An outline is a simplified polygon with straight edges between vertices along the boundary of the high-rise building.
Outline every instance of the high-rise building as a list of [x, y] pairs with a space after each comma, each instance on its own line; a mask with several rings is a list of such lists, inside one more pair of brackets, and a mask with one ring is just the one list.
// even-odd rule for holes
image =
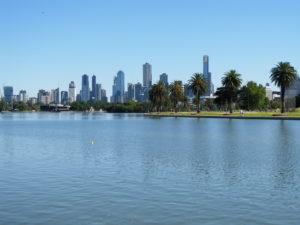
[[70, 85], [69, 83], [69, 102], [71, 103], [75, 101], [76, 101], [76, 89], [74, 81], [71, 81]]
[[60, 104], [60, 92], [58, 87], [57, 89], [55, 89], [51, 90], [50, 98], [50, 102], [56, 104]]
[[117, 103], [123, 103], [124, 101], [124, 89], [125, 79], [125, 75], [123, 71], [120, 71], [116, 74], [118, 75], [114, 77], [113, 91], [113, 95], [112, 96], [111, 101]]
[[165, 73], [164, 73], [160, 75], [160, 81], [161, 83], [162, 81], [167, 88], [169, 84], [168, 81], [168, 75]]
[[269, 100], [273, 100], [273, 92], [271, 87], [268, 82], [267, 84], [266, 82], [265, 90], [266, 92], [266, 96]]
[[286, 89], [285, 95], [285, 99], [293, 99], [298, 95], [300, 94], [300, 79], [297, 75], [297, 77], [292, 84], [291, 86]]
[[212, 95], [214, 90], [212, 89], [214, 89], [211, 78], [211, 73], [209, 71], [209, 56], [205, 55], [203, 57], [203, 75], [207, 82], [207, 90], [205, 94], [203, 95], [208, 97]]
[[88, 75], [84, 74], [82, 77], [82, 84], [81, 97], [81, 101], [86, 102], [90, 100], [90, 92], [89, 83], [89, 79]]
[[39, 91], [37, 95], [37, 102], [43, 104], [50, 104], [51, 100], [50, 96], [50, 92], [46, 91], [42, 89], [40, 90]]
[[108, 101], [106, 94], [106, 90], [105, 89], [101, 89], [101, 101], [105, 102], [109, 102]]
[[100, 101], [102, 96], [101, 97], [102, 92], [101, 94], [102, 87], [101, 89], [101, 84], [96, 84], [95, 87], [95, 100]]
[[128, 83], [127, 99], [128, 100], [135, 100], [135, 85], [131, 83]]
[[146, 87], [150, 87], [152, 84], [152, 68], [151, 64], [147, 63], [146, 63], [144, 64], [143, 65], [143, 86]]
[[139, 102], [142, 102], [144, 98], [143, 89], [142, 84], [140, 83], [138, 83], [134, 85], [135, 93], [135, 100]]
[[184, 95], [188, 97], [190, 99], [194, 97], [194, 95], [192, 90], [189, 85], [190, 84], [184, 84]]
[[67, 104], [69, 99], [68, 96], [68, 92], [66, 91], [61, 91], [61, 104]]
[[94, 74], [92, 77], [92, 89], [91, 96], [91, 100], [96, 100], [96, 77]]
[[3, 87], [4, 93], [4, 100], [8, 102], [13, 101], [13, 87], [11, 86], [5, 86]]
[[18, 101], [26, 103], [28, 100], [28, 96], [26, 91], [25, 90], [21, 90], [19, 93], [18, 97]]

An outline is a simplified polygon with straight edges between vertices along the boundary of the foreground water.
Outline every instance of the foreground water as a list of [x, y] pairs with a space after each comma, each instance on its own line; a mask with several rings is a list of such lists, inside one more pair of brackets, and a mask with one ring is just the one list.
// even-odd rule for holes
[[38, 113], [0, 113], [0, 224], [106, 224], [113, 225], [130, 224], [134, 225], [157, 224], [300, 224], [300, 121], [247, 120], [170, 118], [156, 119], [146, 118], [141, 115], [125, 114]]

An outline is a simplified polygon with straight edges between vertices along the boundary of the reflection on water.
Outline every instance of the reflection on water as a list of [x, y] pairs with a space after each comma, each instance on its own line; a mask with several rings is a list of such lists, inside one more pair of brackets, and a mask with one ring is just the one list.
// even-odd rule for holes
[[300, 180], [299, 125], [299, 121], [290, 121], [170, 118], [152, 119], [139, 114], [71, 113], [2, 113], [0, 117], [0, 224], [60, 224], [62, 220], [66, 224], [299, 224], [300, 218]]

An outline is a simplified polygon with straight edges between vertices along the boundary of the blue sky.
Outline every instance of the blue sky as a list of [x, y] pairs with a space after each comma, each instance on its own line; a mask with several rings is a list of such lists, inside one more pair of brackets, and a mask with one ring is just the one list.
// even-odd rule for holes
[[220, 86], [220, 80], [225, 71], [236, 69], [242, 76], [244, 83], [251, 80], [264, 84], [269, 81], [269, 71], [278, 61], [289, 61], [300, 72], [300, 0], [251, 0], [246, 1], [230, 0], [187, 0], [183, 1], [171, 0], [71, 0], [0, 0], [0, 85], [13, 85], [15, 90], [25, 89], [32, 95], [36, 95], [39, 88], [52, 89], [58, 86], [63, 90], [67, 90], [68, 84], [73, 79], [79, 88], [82, 74], [97, 74], [97, 81], [103, 85], [110, 96], [113, 77], [119, 69], [125, 71], [125, 83], [142, 81], [142, 64], [148, 62], [152, 64], [153, 70], [153, 82], [157, 81], [160, 73], [167, 72], [170, 81], [177, 80], [187, 81], [194, 72], [202, 72], [202, 56], [206, 54], [210, 56], [210, 68], [215, 86]]

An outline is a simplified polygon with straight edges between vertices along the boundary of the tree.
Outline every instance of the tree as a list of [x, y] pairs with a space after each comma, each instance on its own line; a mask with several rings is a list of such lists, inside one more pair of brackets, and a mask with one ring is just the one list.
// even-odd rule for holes
[[281, 113], [284, 113], [285, 111], [285, 93], [286, 89], [292, 85], [295, 80], [297, 76], [297, 71], [291, 66], [289, 62], [279, 62], [275, 67], [271, 69], [271, 73], [270, 78], [273, 83], [280, 88], [281, 94]]
[[183, 100], [184, 95], [183, 90], [182, 82], [180, 81], [174, 81], [170, 86], [170, 101], [172, 102], [174, 109], [175, 113], [176, 113], [178, 109], [177, 108], [178, 102]]
[[232, 103], [234, 102], [234, 98], [236, 97], [238, 89], [239, 89], [242, 83], [241, 75], [234, 70], [230, 70], [224, 74], [224, 76], [222, 79], [222, 84], [226, 90], [226, 91], [228, 95], [228, 104], [230, 113], [232, 113]]
[[7, 103], [5, 101], [1, 100], [0, 101], [0, 112], [4, 111], [4, 109], [5, 111], [7, 107]]
[[241, 108], [249, 110], [253, 110], [257, 109], [260, 110], [265, 108], [266, 104], [266, 92], [264, 86], [263, 86], [252, 81], [250, 81], [246, 84], [248, 85], [243, 86], [239, 92], [239, 101]]
[[216, 97], [217, 96], [214, 101], [220, 108], [224, 106], [226, 110], [227, 111], [229, 99], [230, 99], [230, 94], [225, 87], [218, 87], [215, 93]]
[[206, 80], [203, 75], [204, 74], [199, 73], [195, 73], [191, 78], [189, 81], [189, 87], [192, 91], [195, 96], [196, 103], [197, 107], [197, 113], [200, 113], [200, 97], [206, 92], [207, 88], [207, 84]]
[[166, 104], [168, 100], [168, 92], [163, 82], [162, 83], [161, 81], [156, 84], [153, 85], [149, 91], [149, 99], [150, 101], [156, 109], [156, 111], [161, 111], [164, 104]]

